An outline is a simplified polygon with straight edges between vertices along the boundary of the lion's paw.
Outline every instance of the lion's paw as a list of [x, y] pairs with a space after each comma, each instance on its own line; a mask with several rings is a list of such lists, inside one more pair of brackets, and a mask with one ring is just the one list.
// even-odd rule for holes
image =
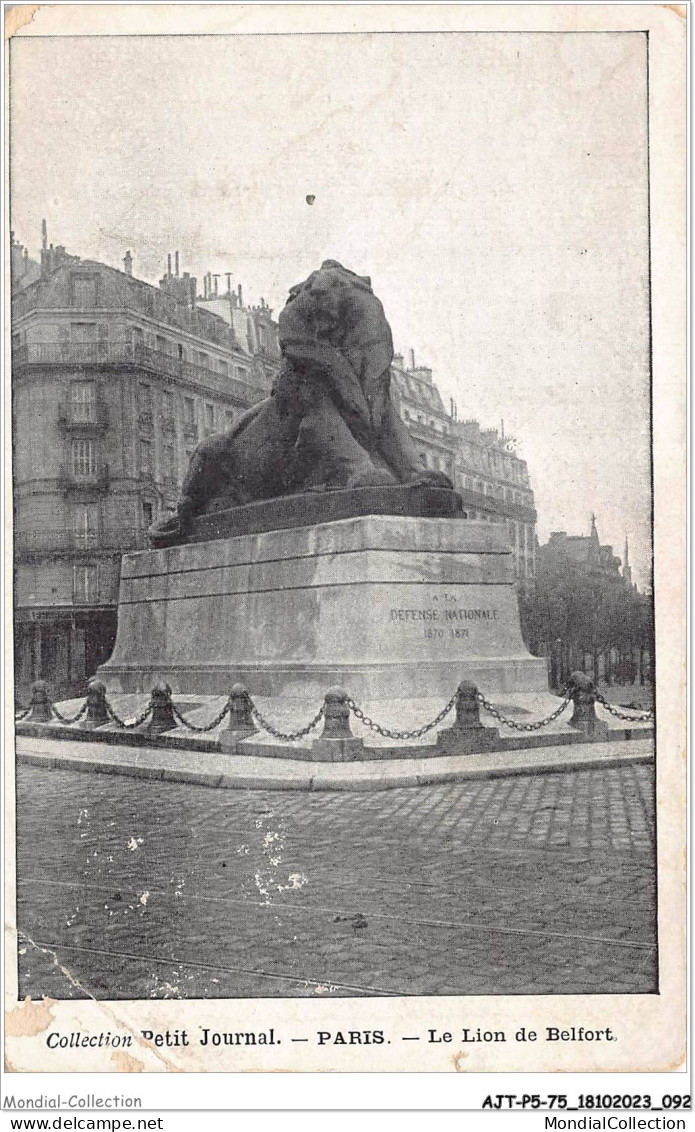
[[430, 469], [424, 469], [413, 477], [412, 483], [452, 490], [454, 486], [450, 478], [443, 472]]
[[393, 486], [398, 482], [391, 472], [386, 469], [382, 469], [374, 467], [370, 469], [366, 469], [350, 478], [346, 486], [350, 488]]

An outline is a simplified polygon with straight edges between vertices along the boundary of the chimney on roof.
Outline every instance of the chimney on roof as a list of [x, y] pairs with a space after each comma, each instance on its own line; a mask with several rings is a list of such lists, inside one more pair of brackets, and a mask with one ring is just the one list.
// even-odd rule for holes
[[237, 290], [239, 307], [242, 307], [243, 305], [242, 288], [241, 284], [239, 284]]
[[132, 277], [132, 269], [133, 257], [129, 249], [125, 254], [123, 259], [124, 269], [125, 274]]
[[623, 567], [623, 579], [630, 585], [632, 585], [632, 572], [629, 561], [629, 548], [627, 534], [625, 540]]
[[218, 284], [219, 274], [215, 274], [213, 275], [214, 283], [214, 294], [216, 298], [218, 295]]
[[412, 348], [409, 351], [410, 367], [411, 371], [415, 369], [415, 358], [414, 351]]
[[45, 250], [47, 249], [47, 224], [45, 219], [42, 219], [42, 249]]
[[179, 275], [179, 253], [178, 249], [175, 253], [175, 276], [178, 277]]
[[231, 272], [227, 272], [225, 275], [227, 282], [227, 296], [231, 295]]
[[172, 264], [171, 255], [169, 252], [167, 255], [167, 276], [171, 278], [172, 270]]

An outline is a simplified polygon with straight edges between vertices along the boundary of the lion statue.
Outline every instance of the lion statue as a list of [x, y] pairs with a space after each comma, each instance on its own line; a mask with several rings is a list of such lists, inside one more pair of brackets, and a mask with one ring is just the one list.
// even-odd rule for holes
[[303, 282], [293, 286], [278, 321], [282, 366], [270, 396], [244, 413], [230, 430], [202, 441], [192, 456], [175, 514], [151, 528], [151, 538], [156, 546], [184, 540], [196, 515], [289, 494], [418, 482], [451, 489], [452, 483], [445, 474], [423, 468], [409, 434], [390, 399], [390, 367], [393, 357], [392, 335], [382, 305], [372, 291], [370, 278], [358, 275], [333, 260], [327, 260]]

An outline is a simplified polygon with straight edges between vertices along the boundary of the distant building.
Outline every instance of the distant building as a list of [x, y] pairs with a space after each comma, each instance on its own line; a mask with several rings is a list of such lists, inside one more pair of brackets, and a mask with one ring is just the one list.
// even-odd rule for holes
[[628, 576], [621, 572], [621, 558], [613, 554], [613, 546], [600, 544], [595, 518], [592, 514], [590, 534], [586, 536], [568, 535], [564, 532], [552, 532], [547, 543], [539, 548], [539, 557], [545, 562], [557, 562], [568, 570], [579, 570], [585, 574], [617, 582], [626, 582], [631, 585], [631, 572], [628, 565]]
[[126, 252], [123, 270], [67, 254], [64, 248], [49, 246], [44, 227], [40, 265], [31, 260], [19, 244], [12, 244], [12, 360], [14, 435], [15, 621], [16, 678], [20, 690], [44, 674], [58, 690], [78, 687], [110, 653], [114, 641], [121, 552], [145, 546], [147, 529], [160, 513], [173, 509], [191, 454], [202, 437], [229, 427], [243, 410], [267, 395], [279, 364], [279, 350], [271, 311], [236, 308], [245, 333], [198, 302], [196, 279], [169, 263], [158, 288], [142, 281], [132, 274], [132, 254]]
[[650, 678], [653, 631], [650, 596], [639, 592], [632, 580], [627, 539], [623, 562], [614, 552], [612, 546], [601, 543], [593, 514], [588, 535], [569, 535], [563, 531], [552, 532], [547, 543], [538, 547], [537, 564], [538, 585], [530, 600], [522, 605], [522, 621], [531, 651], [548, 656], [551, 684], [560, 687], [577, 667], [592, 674], [597, 681], [632, 683], [637, 678], [642, 685]]
[[39, 262], [30, 258], [27, 248], [15, 241], [14, 233], [10, 232], [10, 261], [12, 293], [15, 295], [40, 277], [41, 269]]
[[517, 578], [522, 585], [532, 585], [536, 567], [535, 558], [537, 541], [535, 527], [537, 516], [526, 463], [515, 454], [511, 442], [495, 429], [482, 429], [476, 419], [458, 420], [456, 404], [452, 401], [447, 412], [429, 368], [416, 365], [412, 350], [407, 368], [402, 355], [396, 353], [392, 367], [392, 391], [399, 412], [417, 446], [423, 466], [446, 472], [463, 498], [465, 517], [481, 521], [505, 524], [513, 551]]

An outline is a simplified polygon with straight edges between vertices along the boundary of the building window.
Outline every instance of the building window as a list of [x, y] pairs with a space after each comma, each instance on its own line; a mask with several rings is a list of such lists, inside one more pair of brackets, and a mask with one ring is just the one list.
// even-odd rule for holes
[[172, 392], [164, 390], [161, 395], [162, 418], [170, 420], [174, 418], [174, 404]]
[[141, 422], [152, 424], [152, 387], [147, 383], [141, 382], [138, 384], [137, 397], [139, 418]]
[[176, 452], [173, 443], [169, 443], [162, 446], [162, 458], [164, 479], [169, 482], [176, 482], [177, 477], [176, 472]]
[[194, 428], [196, 424], [195, 403], [194, 399], [189, 397], [184, 397], [183, 405], [184, 409], [184, 425], [188, 428]]
[[162, 336], [158, 335], [156, 337], [156, 348], [159, 352], [163, 354], [168, 355], [170, 351], [170, 345], [169, 340]]
[[97, 471], [95, 442], [91, 439], [72, 439], [71, 446], [71, 454], [72, 474], [77, 478], [93, 477]]
[[235, 415], [234, 411], [230, 410], [225, 410], [225, 424], [227, 429], [231, 429], [234, 423], [235, 419]]
[[73, 568], [73, 604], [95, 604], [98, 600], [98, 566], [93, 564], [75, 564]]
[[208, 432], [214, 432], [215, 425], [214, 414], [214, 406], [209, 403], [205, 403], [205, 427]]
[[228, 365], [226, 361], [222, 359], [217, 359], [217, 369], [219, 373], [223, 375], [228, 376]]
[[84, 504], [75, 504], [73, 514], [73, 530], [75, 543], [79, 546], [95, 546], [98, 540], [98, 505], [94, 502]]
[[78, 423], [96, 423], [96, 387], [94, 381], [72, 381], [70, 392], [70, 416], [72, 421]]
[[72, 277], [72, 305], [84, 309], [94, 309], [97, 305], [97, 281], [95, 277], [91, 276], [80, 276], [76, 275]]
[[154, 517], [154, 511], [152, 502], [148, 501], [142, 501], [142, 508], [144, 525], [147, 529], [152, 525]]
[[209, 369], [209, 356], [207, 353], [200, 351], [198, 354], [198, 363], [202, 368]]
[[153, 449], [153, 445], [151, 440], [143, 437], [139, 439], [139, 455], [140, 475], [144, 478], [152, 479], [154, 468]]
[[196, 405], [194, 399], [189, 397], [184, 397], [183, 402], [183, 428], [184, 436], [190, 439], [197, 439]]

